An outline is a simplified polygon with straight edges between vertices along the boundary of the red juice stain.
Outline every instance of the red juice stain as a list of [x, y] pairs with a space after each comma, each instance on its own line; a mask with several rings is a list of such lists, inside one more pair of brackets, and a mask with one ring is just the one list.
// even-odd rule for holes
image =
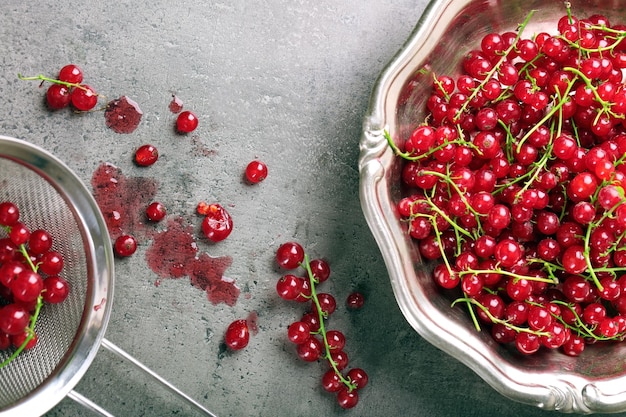
[[192, 135], [191, 141], [193, 145], [194, 150], [194, 154], [198, 156], [207, 157], [213, 156], [217, 154], [217, 151], [209, 148], [201, 142], [200, 138], [196, 135]]
[[175, 114], [181, 112], [183, 107], [183, 103], [182, 100], [175, 95], [173, 95], [171, 101], [169, 105], [169, 110], [173, 113]]
[[105, 121], [107, 126], [117, 133], [126, 134], [132, 133], [138, 126], [141, 120], [143, 114], [137, 103], [125, 96], [123, 96], [109, 102], [106, 107], [105, 114]]
[[157, 274], [160, 278], [180, 278], [186, 275], [189, 275], [188, 270], [189, 264], [195, 260], [198, 250], [193, 233], [193, 229], [191, 225], [184, 225], [182, 217], [176, 218], [167, 218], [166, 230], [153, 234], [153, 241], [146, 253], [146, 259], [151, 270]]
[[126, 177], [118, 167], [108, 163], [102, 163], [93, 173], [91, 182], [95, 199], [105, 219], [109, 233], [113, 240], [123, 234], [130, 234], [138, 238], [147, 233], [145, 222], [145, 208], [153, 200], [157, 190], [157, 184], [154, 179], [141, 177]]
[[258, 315], [256, 311], [251, 311], [246, 319], [250, 332], [254, 335], [258, 334]]
[[189, 276], [191, 284], [195, 287], [206, 292], [208, 300], [213, 304], [224, 303], [230, 306], [235, 304], [240, 292], [233, 280], [224, 277], [224, 272], [232, 263], [232, 257], [212, 257], [205, 253], [198, 254], [198, 249], [194, 235], [192, 226], [184, 223], [181, 217], [167, 219], [167, 230], [153, 234], [153, 242], [146, 252], [147, 265], [161, 278], [180, 278], [184, 276]]

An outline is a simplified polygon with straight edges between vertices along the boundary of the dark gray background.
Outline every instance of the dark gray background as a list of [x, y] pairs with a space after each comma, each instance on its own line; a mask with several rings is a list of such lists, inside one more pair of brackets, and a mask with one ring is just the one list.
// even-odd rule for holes
[[[42, 146], [66, 162], [87, 184], [100, 162], [112, 162], [128, 176], [148, 176], [158, 180], [158, 197], [173, 215], [181, 215], [198, 224], [192, 212], [200, 199], [228, 204], [236, 226], [230, 238], [214, 246], [199, 240], [199, 250], [215, 256], [230, 255], [234, 261], [225, 274], [236, 281], [242, 293], [235, 307], [211, 304], [203, 293], [189, 285], [189, 279], [163, 280], [159, 287], [143, 256], [148, 244], [144, 242], [132, 258], [116, 261], [116, 295], [107, 337], [221, 416], [534, 416], [557, 415], [506, 400], [463, 365], [426, 343], [405, 321], [396, 305], [381, 256], [363, 218], [358, 197], [358, 146], [362, 120], [375, 79], [409, 35], [425, 7], [425, 2], [403, 0], [321, 1], [123, 1], [80, 2], [64, 0], [29, 2], [4, 0], [0, 22], [0, 134], [16, 137]], [[273, 287], [280, 274], [273, 265], [273, 254], [280, 242], [297, 239], [313, 257], [326, 257], [334, 271], [323, 289], [334, 294], [340, 305], [329, 326], [345, 331], [351, 364], [367, 370], [371, 384], [362, 391], [360, 404], [352, 411], [341, 411], [332, 396], [322, 391], [319, 381], [326, 366], [300, 362], [286, 338], [286, 327], [301, 315], [305, 307], [278, 300]], [[102, 349], [77, 390], [119, 416], [154, 416], [195, 415], [192, 410], [124, 362]], [[119, 135], [106, 128], [102, 112], [76, 115], [68, 111], [48, 112], [36, 82], [17, 81], [17, 73], [54, 75], [67, 62], [82, 66], [87, 82], [111, 99], [125, 94], [138, 102], [144, 113], [142, 124], [132, 135]], [[223, 331], [231, 321], [248, 315], [257, 312], [259, 330], [245, 350], [232, 354], [222, 350]], [[175, 117], [167, 107], [173, 93], [200, 117], [200, 126], [193, 135], [177, 136], [172, 130]], [[268, 180], [254, 187], [244, 184], [241, 176], [246, 163], [257, 157], [268, 163]], [[157, 146], [162, 157], [148, 170], [135, 167], [131, 161], [133, 150], [146, 142]], [[367, 295], [363, 310], [349, 313], [342, 302], [355, 288]], [[65, 398], [48, 416], [87, 415], [82, 408]]]

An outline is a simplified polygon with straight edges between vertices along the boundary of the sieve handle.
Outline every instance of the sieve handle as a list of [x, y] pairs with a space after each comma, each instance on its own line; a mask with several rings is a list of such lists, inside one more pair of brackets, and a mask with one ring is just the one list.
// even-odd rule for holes
[[107, 411], [79, 393], [73, 390], [68, 393], [67, 396], [84, 407], [93, 411], [99, 414], [104, 417], [114, 417], [113, 415], [107, 412]]
[[[101, 345], [111, 352], [130, 362], [167, 388], [208, 416], [212, 417], [216, 417], [218, 416], [210, 411], [169, 382], [129, 354], [103, 337]], [[109, 416], [109, 414], [102, 414], [105, 416]]]

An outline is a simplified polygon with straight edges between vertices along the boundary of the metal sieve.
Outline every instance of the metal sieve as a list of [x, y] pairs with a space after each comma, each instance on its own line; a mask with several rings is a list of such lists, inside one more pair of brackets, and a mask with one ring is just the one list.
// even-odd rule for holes
[[[205, 414], [211, 416], [215, 415], [127, 353], [103, 337], [111, 314], [114, 283], [114, 259], [110, 240], [104, 220], [95, 201], [84, 184], [64, 163], [43, 149], [17, 139], [0, 136], [0, 201], [11, 200], [20, 208], [21, 218], [31, 230], [45, 228], [53, 235], [53, 248], [64, 256], [63, 276], [70, 284], [70, 295], [63, 303], [43, 306], [35, 328], [38, 338], [37, 346], [31, 350], [22, 352], [15, 360], [0, 370], [0, 416], [42, 415], [51, 409], [66, 396], [105, 416], [112, 415], [73, 390], [87, 370], [101, 346], [128, 361]], [[9, 356], [11, 352], [0, 352], [0, 363]]]

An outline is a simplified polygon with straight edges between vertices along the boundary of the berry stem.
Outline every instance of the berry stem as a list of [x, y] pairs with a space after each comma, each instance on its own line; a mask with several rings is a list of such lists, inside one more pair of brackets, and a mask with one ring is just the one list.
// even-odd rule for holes
[[350, 380], [345, 378], [338, 368], [336, 362], [332, 359], [330, 346], [328, 342], [324, 321], [327, 318], [323, 311], [318, 298], [315, 286], [317, 282], [311, 268], [308, 255], [305, 253], [302, 265], [307, 272], [311, 289], [311, 298], [316, 308], [320, 326], [318, 334], [321, 334], [323, 340], [325, 351], [325, 357], [340, 380], [350, 391], [356, 389], [356, 385]]

